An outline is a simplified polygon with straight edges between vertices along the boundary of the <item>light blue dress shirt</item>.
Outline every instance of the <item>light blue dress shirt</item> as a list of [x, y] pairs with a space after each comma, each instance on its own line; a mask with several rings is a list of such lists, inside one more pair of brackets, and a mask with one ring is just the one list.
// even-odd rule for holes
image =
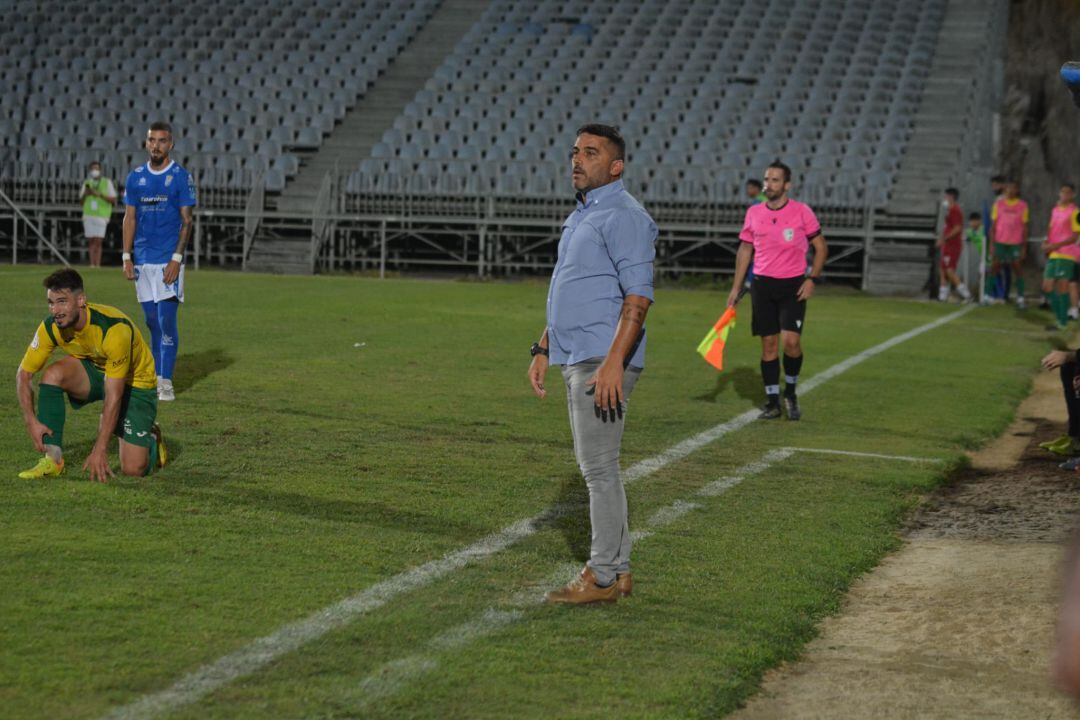
[[[564, 223], [558, 249], [558, 259], [552, 275], [547, 301], [547, 317], [550, 360], [552, 364], [571, 365], [587, 360], [605, 358], [614, 337], [624, 298], [631, 294], [654, 300], [653, 271], [657, 226], [639, 202], [624, 189], [623, 182], [619, 180], [591, 191], [583, 198], [579, 192], [577, 206]], [[640, 368], [644, 367], [645, 331], [628, 364]]]

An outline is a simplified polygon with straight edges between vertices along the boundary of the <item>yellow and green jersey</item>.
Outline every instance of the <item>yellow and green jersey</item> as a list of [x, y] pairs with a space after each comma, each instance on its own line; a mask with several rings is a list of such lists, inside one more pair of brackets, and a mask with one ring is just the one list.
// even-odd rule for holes
[[86, 307], [87, 319], [83, 329], [59, 328], [50, 314], [38, 327], [20, 365], [22, 370], [34, 375], [44, 367], [54, 349], [59, 348], [72, 357], [88, 360], [104, 373], [107, 378], [123, 378], [126, 384], [135, 388], [153, 389], [157, 386], [154, 359], [140, 332], [123, 312], [111, 306], [87, 303]]

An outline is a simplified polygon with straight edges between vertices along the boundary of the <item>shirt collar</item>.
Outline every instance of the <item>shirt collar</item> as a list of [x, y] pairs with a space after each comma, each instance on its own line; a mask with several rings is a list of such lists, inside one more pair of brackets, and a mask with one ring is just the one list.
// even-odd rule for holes
[[623, 181], [620, 179], [610, 183], [594, 189], [590, 190], [587, 195], [581, 192], [577, 192], [575, 196], [579, 209], [592, 206], [623, 191], [624, 189]]

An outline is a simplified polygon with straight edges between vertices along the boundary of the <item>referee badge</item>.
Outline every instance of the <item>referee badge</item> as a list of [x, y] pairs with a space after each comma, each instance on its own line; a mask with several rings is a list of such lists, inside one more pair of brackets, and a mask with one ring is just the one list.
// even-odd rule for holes
[[785, 242], [792, 242], [794, 237], [794, 230], [791, 228], [785, 228], [783, 231], [783, 235]]

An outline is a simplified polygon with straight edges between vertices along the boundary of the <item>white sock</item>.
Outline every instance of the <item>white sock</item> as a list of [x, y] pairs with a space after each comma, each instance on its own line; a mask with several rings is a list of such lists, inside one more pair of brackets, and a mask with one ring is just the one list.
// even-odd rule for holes
[[1077, 307], [1073, 307], [1068, 310], [1068, 317], [1073, 320], [1080, 319], [1080, 311]]
[[158, 387], [167, 387], [172, 388], [172, 379], [160, 378], [158, 380]]
[[940, 301], [944, 301], [948, 299], [949, 295], [949, 291], [948, 286], [940, 286], [939, 289], [939, 297], [938, 295]]
[[61, 447], [53, 445], [47, 444], [45, 446], [45, 454], [57, 464], [61, 463], [63, 459], [62, 451]]

